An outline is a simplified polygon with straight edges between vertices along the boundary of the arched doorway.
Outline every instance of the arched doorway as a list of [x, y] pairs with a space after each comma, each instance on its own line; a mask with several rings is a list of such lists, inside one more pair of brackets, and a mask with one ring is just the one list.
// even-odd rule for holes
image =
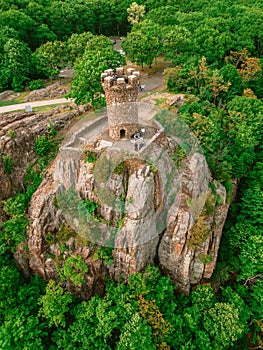
[[126, 134], [126, 133], [125, 129], [121, 129], [120, 132], [120, 137], [121, 139], [125, 138]]

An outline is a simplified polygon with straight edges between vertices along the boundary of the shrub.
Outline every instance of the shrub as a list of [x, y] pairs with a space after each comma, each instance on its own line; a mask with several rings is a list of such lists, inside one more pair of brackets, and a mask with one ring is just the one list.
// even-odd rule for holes
[[53, 137], [56, 136], [57, 132], [57, 131], [54, 124], [52, 120], [50, 120], [49, 123], [49, 136]]
[[202, 253], [200, 254], [199, 254], [198, 258], [200, 262], [204, 263], [202, 264], [207, 264], [211, 262], [213, 259], [211, 255], [203, 253]]
[[209, 236], [209, 227], [206, 223], [206, 217], [201, 215], [200, 215], [197, 220], [197, 221], [192, 227], [189, 232], [190, 233], [190, 237], [188, 241], [188, 246], [193, 249], [195, 249], [203, 243]]
[[9, 175], [11, 174], [13, 163], [14, 163], [12, 158], [10, 154], [6, 154], [2, 156], [2, 160], [4, 167], [5, 173]]
[[38, 304], [40, 305], [39, 312], [38, 316], [42, 316], [43, 318], [47, 320], [50, 327], [54, 325], [56, 327], [60, 326], [65, 327], [66, 325], [66, 315], [70, 309], [69, 305], [72, 301], [72, 297], [69, 292], [64, 292], [63, 289], [52, 280], [50, 280], [46, 287], [46, 294], [40, 297]]
[[12, 217], [17, 215], [21, 215], [24, 214], [27, 207], [27, 199], [26, 195], [21, 193], [17, 193], [14, 197], [10, 198], [4, 202], [4, 209], [6, 213], [7, 214]]
[[43, 81], [40, 79], [36, 80], [29, 81], [31, 82], [28, 85], [28, 86], [31, 91], [43, 88], [44, 86]]
[[50, 152], [51, 146], [50, 140], [45, 136], [37, 136], [34, 146], [34, 150], [36, 154], [42, 157], [42, 156], [46, 156]]
[[2, 224], [0, 225], [3, 229], [3, 236], [4, 240], [7, 244], [11, 252], [15, 252], [17, 245], [24, 241], [26, 238], [26, 231], [28, 224], [28, 220], [23, 216], [25, 215], [15, 215], [10, 219]]
[[182, 162], [187, 156], [186, 152], [179, 144], [178, 147], [176, 151], [171, 154], [171, 157], [174, 163], [177, 167], [180, 167], [182, 163]]
[[88, 268], [87, 264], [83, 261], [81, 256], [69, 256], [65, 261], [63, 269], [64, 276], [70, 280], [76, 285], [78, 284], [82, 284], [85, 282], [84, 275], [87, 271], [88, 273]]
[[76, 236], [76, 232], [72, 229], [68, 223], [63, 223], [61, 227], [59, 231], [58, 231], [56, 235], [56, 239], [60, 242], [64, 242], [68, 241], [71, 237], [75, 237]]
[[16, 136], [16, 134], [14, 130], [10, 129], [7, 131], [7, 135], [11, 137], [11, 138], [15, 138]]
[[112, 254], [113, 248], [103, 247], [98, 247], [98, 248], [94, 254], [94, 256], [93, 256], [95, 261], [102, 259], [103, 260], [105, 264], [111, 265], [113, 262], [113, 258]]
[[87, 199], [88, 200], [85, 200], [82, 202], [89, 213], [92, 214], [95, 212], [98, 207], [98, 204], [94, 202]]
[[98, 154], [97, 153], [93, 151], [88, 150], [84, 153], [86, 154], [85, 162], [93, 163], [97, 160], [98, 156]]

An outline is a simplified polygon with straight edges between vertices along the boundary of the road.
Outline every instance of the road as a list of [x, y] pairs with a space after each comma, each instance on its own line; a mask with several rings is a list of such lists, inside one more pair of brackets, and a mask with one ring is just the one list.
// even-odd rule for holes
[[0, 107], [0, 113], [2, 113], [20, 110], [25, 110], [25, 108], [26, 106], [35, 107], [51, 105], [56, 104], [69, 103], [73, 101], [71, 99], [61, 98], [59, 99], [45, 100], [39, 101], [35, 101], [18, 104]]

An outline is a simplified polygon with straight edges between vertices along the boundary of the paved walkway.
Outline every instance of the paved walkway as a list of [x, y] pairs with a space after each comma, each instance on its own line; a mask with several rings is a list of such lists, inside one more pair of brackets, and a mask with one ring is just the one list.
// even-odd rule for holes
[[2, 113], [20, 110], [25, 110], [26, 106], [35, 107], [51, 105], [56, 104], [69, 103], [73, 101], [71, 99], [61, 98], [59, 99], [49, 100], [35, 101], [31, 101], [24, 103], [6, 106], [0, 107], [0, 113]]
[[[64, 150], [65, 149], [69, 148], [80, 149], [82, 145], [87, 143], [87, 141], [92, 139], [95, 136], [99, 134], [102, 130], [108, 126], [108, 120], [106, 116], [104, 118], [102, 115], [102, 118], [96, 121], [96, 118], [94, 124], [90, 123], [85, 119], [82, 120], [78, 123], [79, 127], [79, 131], [75, 134], [74, 138], [63, 146]], [[84, 120], [85, 126], [81, 127], [82, 123], [83, 125], [83, 120]]]

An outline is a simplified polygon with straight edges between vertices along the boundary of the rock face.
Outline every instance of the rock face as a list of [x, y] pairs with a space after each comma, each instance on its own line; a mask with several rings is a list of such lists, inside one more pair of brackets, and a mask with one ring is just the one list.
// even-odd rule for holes
[[26, 113], [22, 112], [18, 113], [7, 113], [1, 114], [0, 123], [0, 174], [1, 178], [0, 185], [0, 221], [4, 220], [4, 215], [1, 209], [2, 205], [2, 201], [12, 196], [18, 191], [23, 191], [24, 187], [23, 183], [23, 179], [26, 173], [28, 166], [35, 163], [37, 157], [34, 151], [34, 144], [37, 136], [45, 134], [49, 130], [51, 122], [57, 131], [67, 127], [73, 118], [83, 113], [87, 107], [64, 106], [60, 106], [55, 109], [46, 113]]
[[56, 82], [55, 84], [47, 86], [47, 87], [40, 89], [35, 90], [30, 93], [24, 100], [25, 102], [30, 101], [34, 101], [46, 99], [63, 97], [67, 94], [69, 93], [69, 88], [66, 86], [61, 82]]
[[[61, 273], [65, 287], [85, 298], [89, 298], [95, 291], [103, 294], [106, 274], [117, 280], [127, 280], [130, 274], [141, 271], [149, 264], [157, 262], [164, 273], [169, 274], [180, 290], [188, 293], [191, 285], [211, 276], [215, 265], [223, 226], [228, 210], [225, 188], [212, 179], [204, 157], [201, 153], [193, 152], [183, 159], [179, 167], [174, 165], [171, 154], [175, 154], [177, 146], [171, 143], [164, 134], [147, 148], [147, 156], [131, 154], [115, 163], [106, 176], [108, 188], [100, 188], [101, 183], [105, 183], [104, 174], [108, 168], [109, 160], [118, 150], [112, 146], [102, 154], [95, 146], [95, 142], [84, 151], [62, 150], [58, 156], [54, 167], [50, 169], [41, 185], [33, 196], [29, 214], [30, 227], [28, 232], [29, 264], [31, 269], [47, 280], [51, 278], [61, 281]], [[82, 281], [73, 283], [72, 278], [65, 276], [65, 270], [69, 257], [80, 260], [88, 267], [81, 272], [77, 265], [73, 265], [73, 270], [82, 277]], [[92, 215], [88, 214], [81, 203], [86, 203], [95, 205]], [[59, 200], [62, 192], [67, 194], [63, 201]], [[84, 213], [85, 222], [80, 214], [81, 209]], [[110, 200], [113, 193], [115, 204]], [[74, 188], [74, 197], [70, 191]]]
[[[191, 284], [195, 284], [204, 278], [210, 278], [215, 266], [223, 227], [228, 211], [228, 205], [226, 202], [226, 192], [224, 187], [212, 179], [204, 157], [199, 154], [194, 154], [190, 160], [186, 163], [182, 173], [182, 188], [180, 205], [176, 209], [170, 218], [170, 222], [161, 240], [158, 251], [160, 267], [171, 276], [172, 280], [177, 282], [181, 290], [188, 292]], [[213, 192], [209, 186], [212, 183]]]
[[29, 261], [31, 269], [46, 281], [50, 279], [60, 280], [63, 268], [68, 258], [72, 255], [81, 257], [84, 263], [88, 265], [88, 270], [83, 276], [87, 283], [76, 285], [69, 278], [64, 281], [64, 286], [80, 296], [87, 299], [91, 297], [95, 292], [102, 295], [104, 291], [104, 287], [106, 271], [101, 260], [95, 261], [93, 257], [95, 249], [92, 245], [86, 245], [75, 234], [67, 225], [63, 225], [65, 220], [60, 210], [55, 206], [55, 195], [56, 191], [55, 184], [53, 180], [53, 169], [51, 168], [41, 186], [33, 196], [32, 203], [29, 212], [29, 216], [32, 221], [29, 230], [28, 249], [29, 247], [30, 257]]

